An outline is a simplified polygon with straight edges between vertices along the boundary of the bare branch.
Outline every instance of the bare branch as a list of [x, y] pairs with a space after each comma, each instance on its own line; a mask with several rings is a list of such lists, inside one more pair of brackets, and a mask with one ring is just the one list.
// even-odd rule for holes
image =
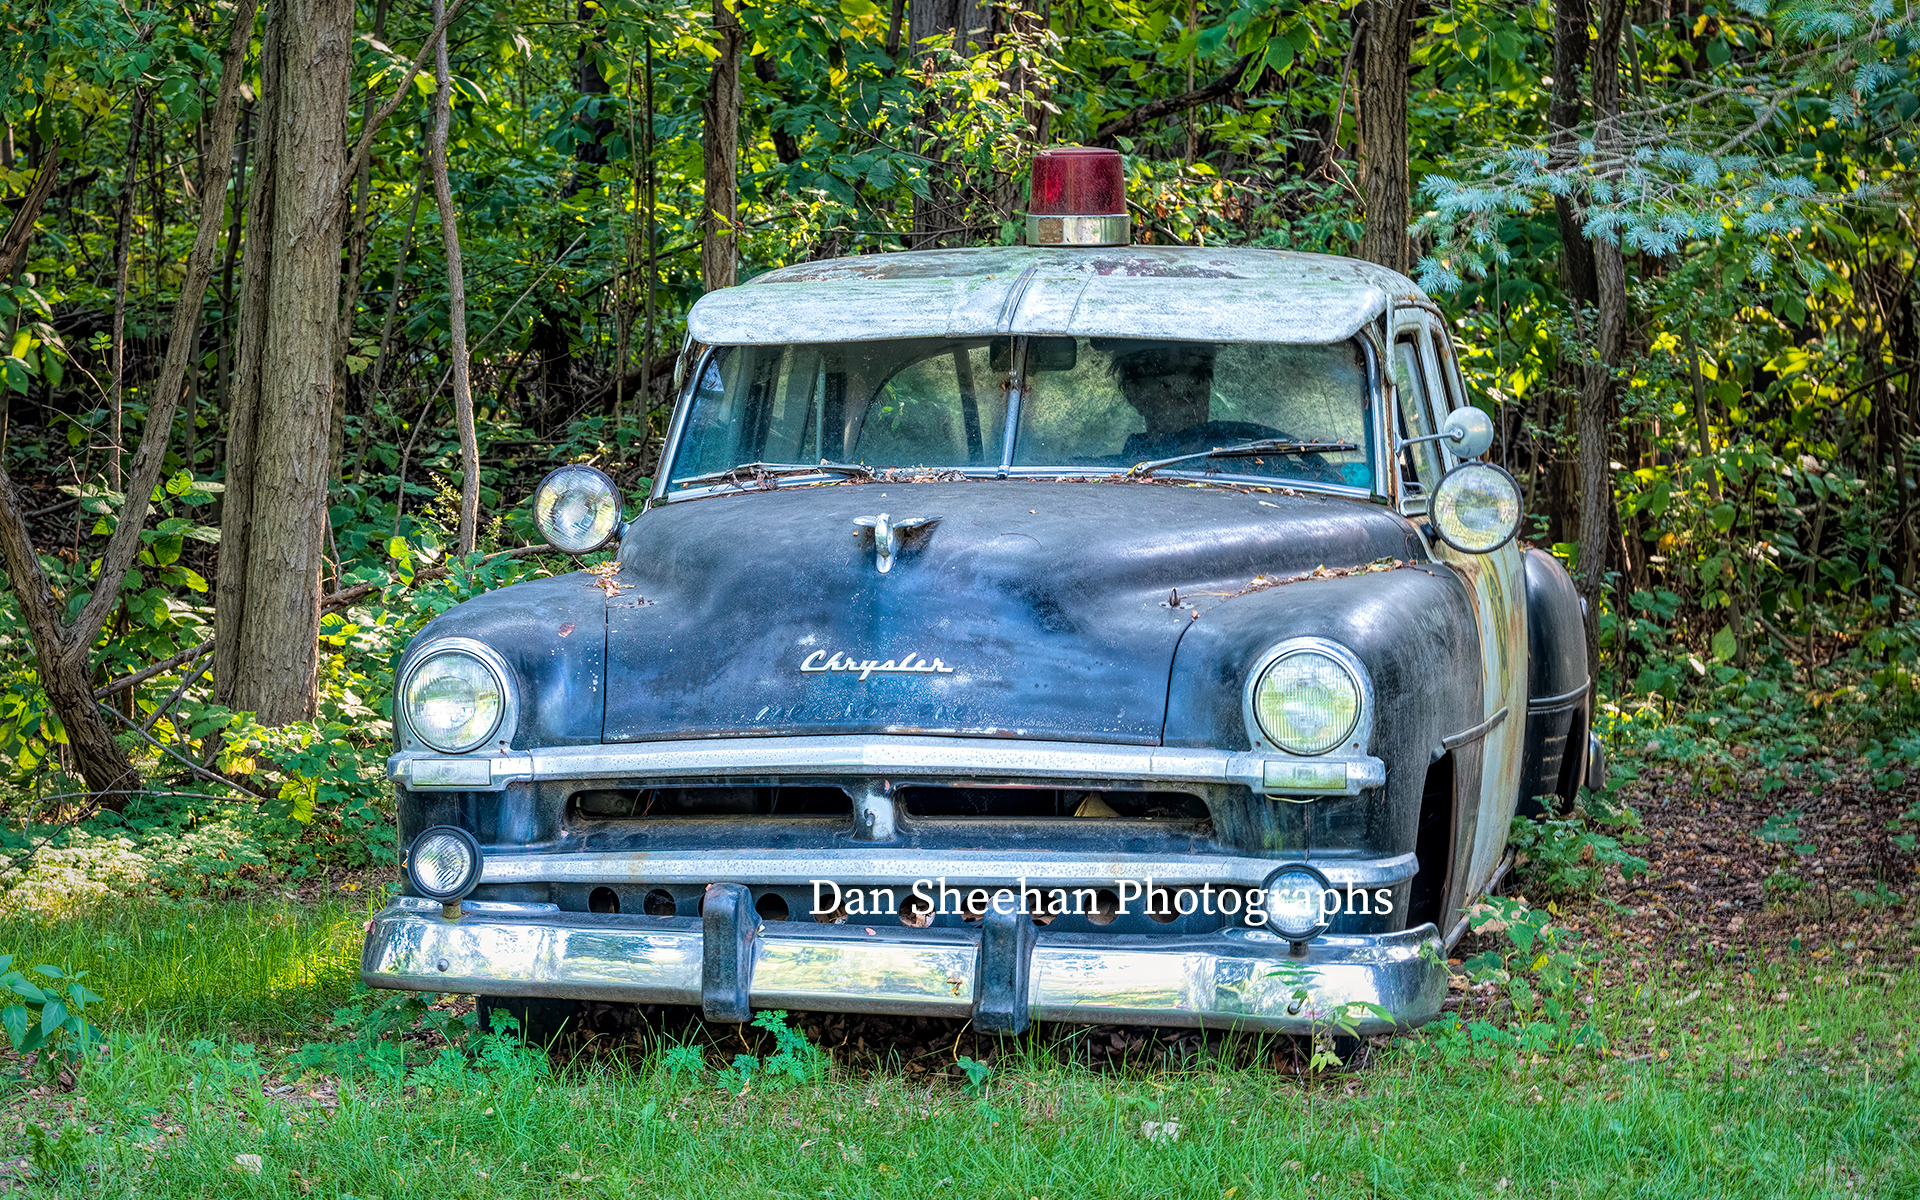
[[131, 674], [111, 681], [93, 691], [94, 699], [103, 699], [118, 692], [137, 685], [148, 679], [202, 656], [214, 646], [214, 639], [207, 639], [178, 653]]

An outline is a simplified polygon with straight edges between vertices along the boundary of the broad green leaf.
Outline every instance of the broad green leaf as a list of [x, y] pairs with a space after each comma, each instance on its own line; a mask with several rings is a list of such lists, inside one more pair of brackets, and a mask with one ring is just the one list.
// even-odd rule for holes
[[0, 1028], [4, 1028], [12, 1045], [18, 1051], [21, 1042], [32, 1022], [32, 1015], [26, 1006], [18, 1004], [10, 1004], [0, 1009]]
[[42, 1008], [39, 1028], [43, 1037], [51, 1034], [67, 1019], [68, 1011], [64, 1002], [57, 998], [49, 998]]
[[1293, 61], [1295, 50], [1290, 40], [1283, 36], [1274, 36], [1268, 40], [1264, 60], [1266, 67], [1277, 72], [1284, 71]]
[[1730, 661], [1738, 651], [1738, 642], [1730, 626], [1724, 626], [1711, 638], [1711, 649], [1715, 657], [1721, 661]]

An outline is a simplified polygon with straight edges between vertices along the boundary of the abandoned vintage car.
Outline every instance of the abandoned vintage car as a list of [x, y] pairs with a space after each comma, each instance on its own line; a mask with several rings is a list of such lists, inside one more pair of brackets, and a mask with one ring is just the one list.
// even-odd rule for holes
[[699, 1005], [710, 1020], [739, 1021], [766, 1007], [970, 1017], [980, 1029], [1016, 1033], [1035, 1020], [1310, 1032], [1338, 1016], [1360, 1033], [1417, 1025], [1438, 1013], [1447, 986], [1443, 951], [1499, 868], [1517, 805], [1568, 802], [1597, 766], [1579, 600], [1560, 564], [1515, 542], [1521, 499], [1510, 475], [1484, 460], [1493, 426], [1469, 401], [1440, 312], [1402, 275], [1357, 261], [1283, 251], [1130, 245], [1117, 155], [1069, 147], [1038, 156], [1025, 247], [878, 254], [790, 266], [704, 297], [691, 309], [684, 379], [645, 510], [626, 523], [613, 481], [588, 465], [562, 465], [539, 486], [534, 516], [552, 545], [579, 554], [618, 544], [609, 564], [479, 595], [426, 625], [399, 662], [392, 760], [408, 885], [369, 926], [362, 978], [379, 987], [531, 998]]

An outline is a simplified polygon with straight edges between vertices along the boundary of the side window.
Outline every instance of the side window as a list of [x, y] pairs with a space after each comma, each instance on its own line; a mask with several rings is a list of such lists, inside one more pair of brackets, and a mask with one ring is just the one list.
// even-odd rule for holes
[[[1412, 334], [1404, 334], [1395, 342], [1394, 370], [1399, 431], [1401, 438], [1428, 436], [1435, 432], [1431, 415], [1430, 392], [1418, 342]], [[1426, 442], [1402, 449], [1400, 456], [1400, 469], [1410, 497], [1423, 496], [1432, 490], [1441, 475], [1440, 462], [1434, 443]]]

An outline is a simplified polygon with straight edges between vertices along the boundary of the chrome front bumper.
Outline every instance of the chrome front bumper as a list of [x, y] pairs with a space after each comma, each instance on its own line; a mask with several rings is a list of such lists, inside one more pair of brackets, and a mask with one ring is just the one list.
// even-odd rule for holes
[[[743, 1020], [756, 1008], [970, 1017], [984, 1030], [1019, 1033], [1031, 1021], [1138, 1024], [1303, 1033], [1329, 1028], [1344, 1012], [1355, 1032], [1376, 1033], [1416, 1026], [1438, 1015], [1447, 980], [1438, 933], [1430, 923], [1399, 934], [1319, 937], [1304, 958], [1291, 958], [1287, 942], [1264, 930], [1238, 929], [1197, 936], [1051, 934], [991, 916], [982, 928], [903, 928], [760, 921], [738, 897], [710, 890], [702, 918], [669, 918], [565, 912], [552, 905], [467, 902], [451, 921], [433, 901], [399, 897], [373, 920], [363, 950], [361, 977], [370, 986], [404, 990], [699, 1005], [715, 1020]], [[1392, 1019], [1346, 1007], [1357, 1002], [1379, 1005]]]

